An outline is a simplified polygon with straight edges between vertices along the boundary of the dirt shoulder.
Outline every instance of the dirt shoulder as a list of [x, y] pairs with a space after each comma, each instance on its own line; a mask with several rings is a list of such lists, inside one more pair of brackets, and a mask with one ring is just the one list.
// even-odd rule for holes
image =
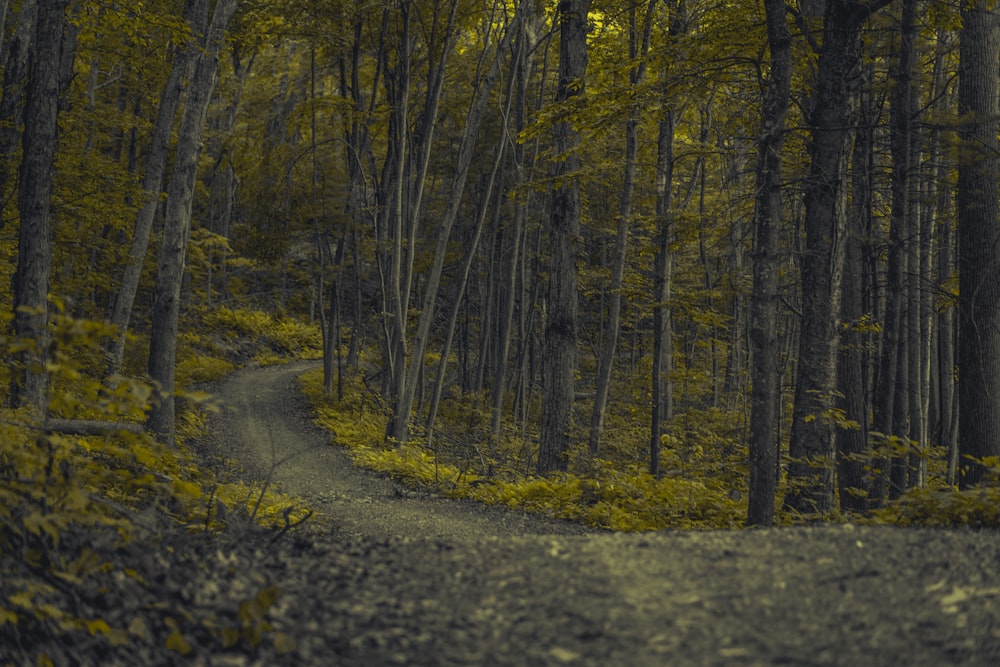
[[251, 476], [272, 473], [287, 491], [307, 497], [337, 527], [330, 535], [302, 535], [258, 554], [257, 569], [283, 591], [271, 623], [296, 639], [294, 651], [282, 655], [261, 653], [260, 664], [347, 665], [901, 665], [1000, 665], [1000, 537], [994, 532], [911, 530], [846, 526], [704, 533], [592, 534], [574, 525], [542, 521], [517, 513], [408, 492], [381, 477], [357, 469], [311, 422], [293, 381], [305, 364], [239, 372], [220, 388], [219, 398], [232, 407], [212, 422], [214, 446], [241, 460]]

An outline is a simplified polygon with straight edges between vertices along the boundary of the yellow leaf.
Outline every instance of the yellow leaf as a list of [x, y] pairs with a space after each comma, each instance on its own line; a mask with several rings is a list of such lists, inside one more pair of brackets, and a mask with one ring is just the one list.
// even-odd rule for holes
[[186, 655], [191, 652], [192, 648], [191, 644], [185, 639], [179, 630], [175, 628], [167, 639], [165, 643], [166, 648], [182, 655]]
[[108, 637], [112, 646], [123, 646], [129, 644], [129, 636], [127, 632], [123, 630], [115, 628], [109, 630]]
[[129, 632], [134, 635], [144, 639], [148, 638], [148, 629], [145, 620], [141, 617], [138, 616], [133, 618], [129, 625]]
[[12, 610], [0, 607], [0, 626], [7, 624], [7, 623], [16, 624], [18, 620], [17, 614]]
[[103, 619], [93, 619], [95, 620], [85, 621], [86, 628], [91, 636], [94, 636], [99, 633], [103, 635], [108, 635], [111, 631], [110, 627]]
[[229, 627], [221, 629], [221, 636], [224, 648], [230, 648], [232, 647], [239, 641], [240, 631], [236, 628]]
[[197, 483], [180, 480], [174, 480], [173, 484], [174, 489], [177, 493], [197, 499], [201, 497], [203, 492], [201, 488]]

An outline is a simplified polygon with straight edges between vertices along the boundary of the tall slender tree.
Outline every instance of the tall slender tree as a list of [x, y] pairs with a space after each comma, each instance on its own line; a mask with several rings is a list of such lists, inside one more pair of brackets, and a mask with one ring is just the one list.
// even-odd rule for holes
[[965, 2], [962, 13], [963, 25], [960, 35], [959, 102], [961, 151], [958, 165], [959, 325], [958, 349], [960, 422], [959, 427], [959, 482], [964, 488], [986, 481], [991, 466], [996, 468], [1000, 454], [1000, 307], [1000, 207], [1000, 72], [996, 56], [1000, 49], [1000, 13], [985, 2]]
[[853, 85], [860, 73], [862, 28], [873, 13], [891, 0], [874, 0], [869, 3], [858, 3], [851, 0], [831, 0], [827, 3], [816, 81], [816, 89], [809, 118], [811, 144], [809, 149], [811, 164], [805, 191], [805, 245], [801, 257], [802, 313], [792, 422], [789, 445], [788, 488], [785, 498], [785, 508], [804, 516], [820, 517], [835, 509], [835, 420], [836, 361], [840, 338], [839, 323], [846, 219], [844, 186], [854, 103]]
[[[474, 155], [474, 149], [493, 88], [499, 74], [501, 61], [515, 30], [505, 30], [485, 77], [480, 83], [466, 117], [465, 129], [458, 152], [451, 191], [441, 224], [431, 266], [426, 275], [425, 296], [413, 342], [410, 362], [406, 365], [405, 358], [399, 361], [405, 364], [404, 383], [396, 398], [393, 419], [390, 423], [389, 437], [398, 444], [407, 441], [412, 409], [422, 371], [432, 323], [435, 317], [438, 291], [453, 227], [459, 216], [461, 201], [469, 171]], [[485, 208], [491, 196], [494, 180], [490, 180], [482, 206]], [[473, 247], [468, 252], [474, 253], [485, 215], [480, 218]], [[469, 260], [465, 272], [466, 277], [472, 264]], [[459, 299], [465, 285], [460, 285]]]
[[[151, 144], [147, 155], [142, 184], [145, 198], [137, 213], [127, 261], [118, 293], [111, 308], [110, 321], [116, 328], [116, 334], [105, 344], [109, 373], [119, 373], [122, 367], [127, 333], [144, 263], [146, 259], [155, 216], [160, 204], [160, 197], [167, 168], [168, 155], [175, 119], [183, 93], [186, 76], [190, 74], [189, 65], [194, 61], [193, 52], [199, 47], [190, 41], [186, 44], [178, 44], [174, 47], [170, 73], [160, 98]], [[183, 13], [186, 23], [194, 28], [203, 25], [208, 6], [206, 0], [185, 0]]]
[[754, 215], [753, 290], [751, 301], [750, 341], [752, 354], [749, 493], [747, 524], [768, 526], [773, 523], [777, 473], [777, 455], [776, 422], [779, 404], [778, 295], [779, 243], [782, 212], [782, 154], [792, 75], [791, 40], [784, 0], [765, 0], [765, 9], [770, 60], [770, 69], [763, 100], [761, 133], [758, 145], [756, 198]]
[[597, 455], [604, 429], [605, 416], [620, 328], [622, 296], [630, 228], [633, 223], [633, 200], [635, 189], [639, 131], [639, 97], [635, 91], [644, 81], [646, 70], [646, 61], [650, 46], [650, 39], [657, 0], [649, 0], [641, 24], [638, 20], [635, 4], [629, 6], [629, 58], [633, 64], [629, 72], [630, 98], [634, 100], [625, 124], [625, 148], [623, 181], [618, 206], [617, 230], [613, 257], [611, 282], [609, 286], [607, 324], [604, 339], [604, 348], [599, 357], [594, 403], [591, 417], [588, 447], [592, 457]]
[[20, 224], [18, 239], [18, 261], [13, 283], [14, 299], [14, 327], [16, 335], [30, 345], [30, 351], [23, 355], [21, 372], [12, 389], [13, 405], [30, 407], [43, 419], [47, 410], [48, 373], [45, 367], [49, 317], [48, 303], [52, 262], [52, 197], [55, 155], [57, 149], [61, 66], [65, 58], [72, 57], [63, 50], [68, 0], [49, 0], [38, 5], [28, 65], [26, 100], [18, 197]]
[[186, 252], [190, 234], [192, 209], [203, 133], [209, 104], [217, 81], [220, 52], [225, 41], [225, 33], [239, 5], [239, 0], [218, 0], [203, 39], [189, 86], [179, 131], [170, 183], [168, 188], [163, 236], [157, 260], [157, 274], [153, 300], [152, 329], [148, 366], [150, 378], [157, 384], [157, 395], [148, 417], [148, 425], [160, 441], [170, 444], [175, 442], [175, 404], [174, 387], [178, 323]]
[[581, 205], [578, 175], [582, 163], [578, 150], [580, 139], [569, 104], [584, 93], [587, 62], [587, 31], [590, 0], [560, 0], [556, 16], [560, 38], [558, 83], [555, 104], [565, 104], [564, 115], [554, 127], [555, 184], [551, 197], [549, 224], [550, 258], [542, 367], [543, 398], [537, 471], [541, 474], [568, 468], [567, 454], [570, 446], [578, 346], [578, 274], [579, 234]]

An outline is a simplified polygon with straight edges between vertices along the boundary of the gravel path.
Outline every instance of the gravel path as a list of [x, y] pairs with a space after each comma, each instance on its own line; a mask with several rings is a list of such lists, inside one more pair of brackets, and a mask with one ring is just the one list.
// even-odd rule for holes
[[213, 443], [241, 461], [250, 475], [265, 475], [275, 461], [274, 476], [286, 490], [309, 498], [336, 526], [332, 534], [304, 537], [260, 556], [257, 567], [283, 591], [272, 624], [297, 639], [294, 652], [263, 655], [260, 664], [319, 665], [814, 665], [877, 666], [1000, 665], [1000, 536], [994, 532], [912, 530], [845, 526], [728, 532], [632, 534], [593, 533], [566, 523], [542, 521], [517, 513], [405, 491], [385, 479], [357, 469], [311, 422], [293, 381], [306, 363], [239, 372], [221, 387], [219, 399], [232, 407], [213, 421]]

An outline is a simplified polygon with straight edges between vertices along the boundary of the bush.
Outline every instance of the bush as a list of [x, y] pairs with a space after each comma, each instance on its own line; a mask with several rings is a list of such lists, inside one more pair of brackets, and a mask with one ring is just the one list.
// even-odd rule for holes
[[873, 522], [907, 526], [987, 528], [1000, 528], [1000, 489], [994, 486], [961, 491], [950, 489], [927, 488], [910, 490], [887, 508], [873, 513]]
[[[135, 656], [162, 653], [164, 647], [180, 656], [210, 642], [224, 649], [238, 642], [259, 642], [269, 631], [264, 616], [278, 594], [273, 588], [245, 589], [229, 608], [215, 604], [191, 610], [192, 565], [172, 567], [187, 536], [227, 530], [254, 531], [253, 522], [282, 531], [309, 515], [298, 502], [269, 489], [238, 484], [222, 484], [185, 448], [166, 448], [147, 435], [122, 430], [99, 436], [62, 435], [43, 431], [25, 411], [0, 410], [0, 664], [80, 664], [103, 655], [109, 664], [144, 660]], [[117, 376], [107, 383], [95, 379], [101, 366], [100, 343], [108, 328], [98, 323], [74, 321], [59, 315], [53, 317], [50, 375], [52, 413], [63, 417], [109, 420], [143, 418], [152, 389], [144, 383]], [[233, 367], [231, 363], [208, 356], [190, 356], [179, 376], [186, 382], [212, 380]], [[216, 544], [210, 551], [198, 546], [197, 554], [221, 555]], [[288, 647], [288, 637], [274, 635], [275, 646]], [[198, 420], [200, 414], [185, 410], [186, 418]], [[198, 403], [199, 397], [190, 394], [184, 404]], [[6, 369], [0, 369], [0, 381], [7, 385]]]

